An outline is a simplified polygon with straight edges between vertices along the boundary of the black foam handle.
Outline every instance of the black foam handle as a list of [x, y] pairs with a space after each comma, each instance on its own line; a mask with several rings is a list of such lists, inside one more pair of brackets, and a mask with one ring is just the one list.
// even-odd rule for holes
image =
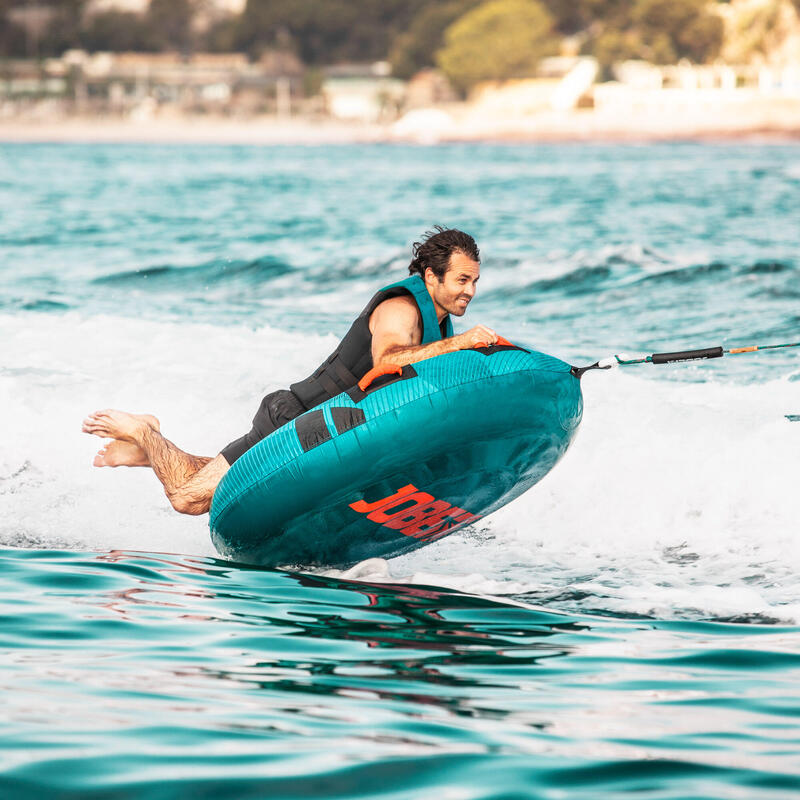
[[674, 362], [708, 359], [722, 357], [724, 354], [723, 347], [716, 347], [689, 351], [652, 354], [652, 364], [662, 364]]

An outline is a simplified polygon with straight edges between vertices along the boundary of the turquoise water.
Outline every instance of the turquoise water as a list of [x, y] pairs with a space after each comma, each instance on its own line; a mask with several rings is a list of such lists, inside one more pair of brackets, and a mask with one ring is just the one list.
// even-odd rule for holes
[[372, 585], [314, 576], [248, 569], [203, 559], [113, 551], [101, 554], [5, 550], [2, 559], [3, 577], [34, 595], [27, 600], [3, 594], [5, 717], [2, 749], [7, 797], [58, 791], [60, 797], [434, 797], [770, 797], [788, 797], [798, 789], [797, 627], [732, 625], [709, 622], [604, 619], [503, 602], [420, 586]]
[[542, 484], [488, 520], [403, 558], [365, 563], [349, 572], [257, 570], [216, 560], [204, 520], [175, 515], [147, 470], [95, 470], [90, 463], [99, 442], [78, 430], [85, 412], [108, 405], [157, 413], [169, 439], [208, 455], [245, 431], [262, 395], [312, 371], [377, 286], [403, 274], [411, 242], [434, 223], [457, 225], [475, 234], [483, 253], [482, 285], [461, 327], [479, 322], [579, 365], [613, 352], [800, 341], [798, 230], [800, 146], [672, 146], [208, 147], [0, 145], [0, 503], [0, 789], [3, 797], [171, 798], [175, 797], [464, 798], [781, 798], [800, 796], [800, 566], [798, 470], [800, 364], [796, 350], [585, 376], [583, 429], [565, 459]]

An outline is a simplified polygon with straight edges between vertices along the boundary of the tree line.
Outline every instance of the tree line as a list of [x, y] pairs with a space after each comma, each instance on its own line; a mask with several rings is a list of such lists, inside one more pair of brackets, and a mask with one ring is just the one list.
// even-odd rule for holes
[[[389, 60], [397, 77], [406, 78], [426, 67], [440, 67], [459, 89], [466, 90], [478, 80], [529, 75], [543, 56], [557, 52], [564, 37], [572, 37], [573, 47], [597, 58], [603, 68], [632, 57], [658, 63], [672, 63], [684, 58], [699, 64], [717, 59], [723, 43], [723, 23], [708, 0], [290, 0], [249, 0], [241, 15], [222, 18], [201, 30], [193, 23], [204, 0], [152, 0], [145, 15], [116, 11], [87, 14], [87, 0], [52, 0], [34, 5], [20, 0], [0, 0], [0, 57], [40, 57], [57, 55], [69, 48], [112, 51], [247, 52], [253, 59], [268, 49], [291, 49], [310, 67], [339, 63]], [[37, 18], [24, 8], [46, 9]], [[791, 1], [800, 9], [800, 0]]]

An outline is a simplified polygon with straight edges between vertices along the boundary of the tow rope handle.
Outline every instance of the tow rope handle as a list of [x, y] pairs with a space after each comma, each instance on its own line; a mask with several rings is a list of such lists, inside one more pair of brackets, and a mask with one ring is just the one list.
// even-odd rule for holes
[[714, 347], [694, 350], [666, 353], [656, 353], [649, 357], [652, 364], [662, 364], [686, 361], [702, 360], [723, 357], [724, 352], [722, 347]]
[[750, 346], [726, 349], [720, 346], [700, 349], [638, 356], [630, 356], [623, 354], [614, 355], [598, 361], [591, 365], [584, 367], [572, 367], [571, 372], [575, 377], [579, 378], [586, 372], [593, 369], [609, 369], [616, 366], [624, 366], [648, 363], [657, 365], [680, 362], [703, 360], [722, 357], [726, 355], [732, 355], [784, 348], [800, 347], [800, 342], [794, 342], [771, 345]]

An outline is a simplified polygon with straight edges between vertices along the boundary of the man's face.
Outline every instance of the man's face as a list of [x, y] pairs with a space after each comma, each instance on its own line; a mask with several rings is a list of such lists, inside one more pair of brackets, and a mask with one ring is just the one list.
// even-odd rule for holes
[[457, 250], [450, 257], [448, 269], [441, 282], [436, 277], [430, 269], [426, 270], [425, 281], [437, 309], [445, 311], [455, 316], [463, 316], [476, 291], [476, 286], [480, 276], [480, 264]]

